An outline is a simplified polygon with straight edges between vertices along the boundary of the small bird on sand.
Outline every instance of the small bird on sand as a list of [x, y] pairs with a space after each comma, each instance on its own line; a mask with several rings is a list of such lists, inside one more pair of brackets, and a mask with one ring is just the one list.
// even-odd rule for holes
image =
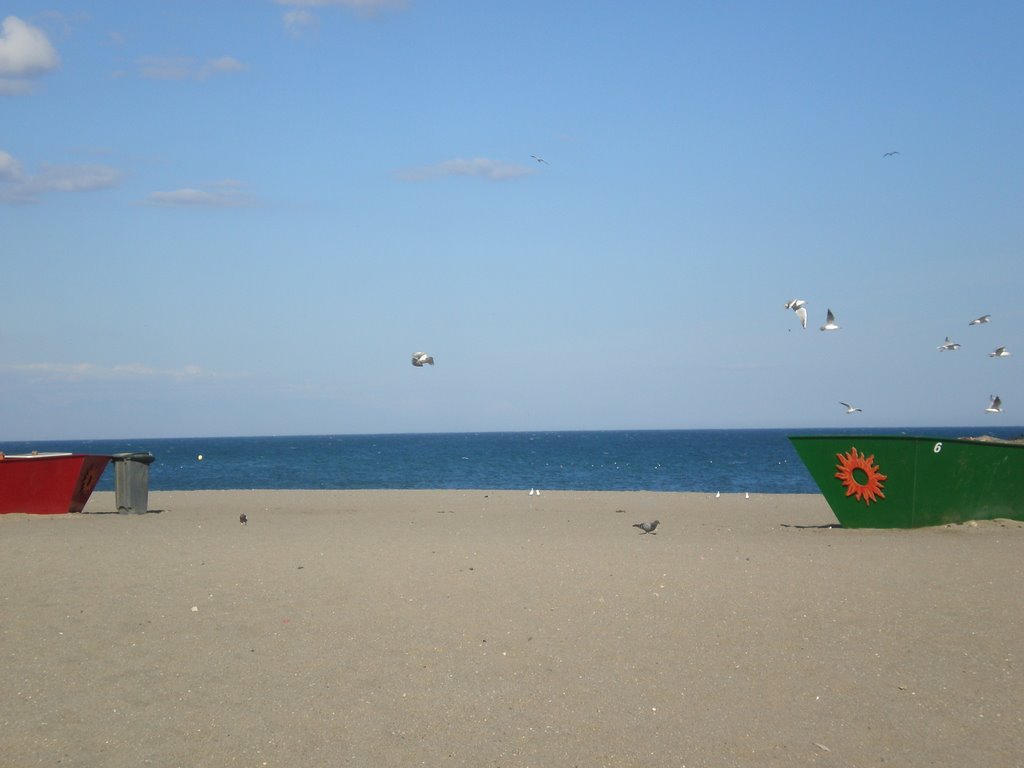
[[851, 414], [857, 412], [862, 412], [862, 408], [852, 406], [848, 403], [840, 401], [840, 404], [844, 406], [847, 414]]
[[995, 395], [990, 395], [990, 401], [989, 406], [985, 408], [985, 412], [990, 413], [1002, 413], [1001, 401], [1000, 397]]
[[827, 309], [826, 323], [820, 327], [820, 331], [830, 331], [839, 330], [840, 326], [836, 323], [834, 315], [831, 309]]
[[960, 344], [951, 341], [949, 337], [947, 336], [944, 343], [940, 346], [938, 348], [939, 351], [954, 351], [960, 349]]
[[424, 352], [415, 352], [412, 356], [412, 365], [416, 367], [421, 367], [425, 365], [434, 365], [434, 361], [433, 357]]
[[807, 321], [806, 301], [798, 299], [794, 299], [787, 302], [784, 306], [784, 308], [793, 310], [800, 321], [803, 328], [806, 329]]
[[990, 323], [991, 319], [991, 315], [987, 314], [974, 319], [969, 322], [969, 326], [971, 326]]
[[721, 495], [720, 491], [717, 491], [715, 495], [715, 497], [716, 499], [721, 497]]
[[999, 346], [994, 351], [989, 353], [989, 357], [1007, 357], [1012, 354], [1003, 346]]
[[660, 523], [659, 519], [652, 522], [636, 523], [631, 526], [641, 529], [643, 534], [647, 534], [654, 533]]
[[245, 513], [241, 513], [239, 517], [240, 524], [245, 525], [247, 525], [247, 516]]

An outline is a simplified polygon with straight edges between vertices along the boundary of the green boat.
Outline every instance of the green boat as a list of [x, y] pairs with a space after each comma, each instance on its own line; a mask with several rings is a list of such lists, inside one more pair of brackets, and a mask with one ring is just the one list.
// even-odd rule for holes
[[790, 436], [790, 440], [842, 526], [846, 528], [909, 528], [1001, 518], [1024, 520], [1024, 442], [999, 440], [992, 438], [950, 438], [893, 436], [823, 435], [819, 436]]

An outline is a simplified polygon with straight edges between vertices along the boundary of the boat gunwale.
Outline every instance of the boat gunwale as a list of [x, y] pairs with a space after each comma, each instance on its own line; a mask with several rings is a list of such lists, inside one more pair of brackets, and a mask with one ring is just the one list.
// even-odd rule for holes
[[900, 435], [857, 433], [853, 434], [835, 433], [828, 434], [800, 435], [795, 434], [786, 436], [791, 440], [840, 440], [847, 441], [860, 439], [869, 440], [926, 442], [933, 443], [951, 443], [1008, 448], [1024, 448], [1024, 438], [1011, 439], [999, 438], [989, 436], [965, 437], [951, 437], [919, 435]]

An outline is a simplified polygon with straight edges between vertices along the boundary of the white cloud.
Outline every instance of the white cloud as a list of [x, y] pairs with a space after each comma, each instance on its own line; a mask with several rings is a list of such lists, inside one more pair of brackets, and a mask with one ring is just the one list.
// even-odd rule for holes
[[409, 5], [408, 0], [274, 0], [279, 5], [295, 7], [300, 10], [286, 12], [283, 16], [283, 23], [288, 32], [294, 36], [300, 36], [305, 30], [314, 26], [317, 22], [316, 17], [304, 8], [322, 8], [335, 7], [348, 9], [364, 16], [372, 16], [379, 11], [396, 10], [402, 10]]
[[77, 166], [48, 166], [30, 180], [30, 186], [38, 192], [58, 191], [63, 192], [74, 192], [108, 188], [116, 185], [123, 176], [119, 170], [108, 166], [94, 165], [81, 165]]
[[244, 184], [235, 180], [225, 180], [217, 183], [198, 188], [189, 187], [168, 191], [156, 191], [147, 196], [146, 201], [149, 205], [161, 207], [194, 208], [235, 208], [256, 205], [256, 200], [244, 192]]
[[32, 91], [32, 85], [31, 81], [24, 79], [18, 79], [0, 78], [0, 96], [18, 96]]
[[0, 35], [0, 75], [7, 77], [27, 77], [51, 71], [59, 67], [59, 56], [42, 31], [14, 16], [8, 16], [3, 20]]
[[215, 74], [228, 74], [242, 72], [247, 69], [246, 65], [231, 56], [224, 56], [204, 62], [201, 62], [189, 57], [169, 57], [149, 56], [140, 60], [139, 66], [141, 74], [144, 78], [166, 80], [205, 80]]
[[0, 95], [18, 95], [29, 92], [32, 87], [31, 78], [53, 71], [59, 67], [60, 58], [43, 31], [14, 16], [7, 16], [0, 26]]
[[163, 369], [136, 363], [109, 365], [81, 362], [83, 363], [25, 363], [5, 365], [0, 370], [5, 370], [41, 381], [77, 382], [91, 380], [133, 380], [158, 378], [179, 381], [218, 378], [217, 374], [206, 371], [197, 365], [189, 364], [177, 369]]
[[339, 7], [362, 11], [369, 11], [406, 8], [408, 4], [407, 0], [274, 0], [277, 4], [281, 5], [299, 7]]
[[400, 178], [410, 181], [421, 181], [435, 178], [457, 176], [479, 177], [494, 181], [502, 181], [526, 176], [535, 173], [535, 169], [523, 165], [507, 163], [486, 158], [461, 159], [457, 158], [432, 165], [403, 171], [398, 174]]
[[7, 152], [0, 150], [0, 203], [19, 204], [36, 203], [41, 195], [48, 193], [64, 193], [88, 191], [113, 187], [119, 183], [123, 175], [119, 169], [102, 165], [44, 166], [36, 175], [28, 174], [23, 171], [20, 162]]
[[211, 73], [226, 73], [243, 72], [248, 68], [245, 65], [232, 57], [228, 56], [223, 56], [210, 62], [207, 66]]
[[298, 36], [308, 29], [316, 27], [318, 22], [315, 16], [311, 12], [302, 9], [285, 12], [283, 16], [284, 25], [292, 36]]
[[22, 177], [20, 165], [16, 159], [7, 152], [0, 150], [0, 180], [16, 180]]
[[69, 37], [72, 33], [74, 27], [88, 23], [91, 19], [89, 12], [78, 12], [66, 13], [54, 10], [47, 10], [39, 13], [35, 17], [46, 23], [47, 26], [56, 30], [57, 37], [61, 39]]

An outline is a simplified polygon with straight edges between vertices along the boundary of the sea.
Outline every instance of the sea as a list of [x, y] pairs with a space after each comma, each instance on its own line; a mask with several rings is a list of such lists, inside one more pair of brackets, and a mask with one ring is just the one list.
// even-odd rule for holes
[[[906, 434], [947, 438], [986, 435], [1004, 438], [1021, 437], [1024, 427], [980, 427], [841, 430], [777, 429], [497, 432], [463, 433], [172, 438], [66, 441], [0, 442], [0, 450], [9, 454], [60, 451], [101, 454], [148, 453], [154, 458], [149, 466], [149, 490], [306, 489], [416, 489], [565, 490], [754, 493], [818, 493], [818, 489], [787, 438], [792, 434]], [[114, 490], [114, 472], [109, 464], [96, 490]]]

